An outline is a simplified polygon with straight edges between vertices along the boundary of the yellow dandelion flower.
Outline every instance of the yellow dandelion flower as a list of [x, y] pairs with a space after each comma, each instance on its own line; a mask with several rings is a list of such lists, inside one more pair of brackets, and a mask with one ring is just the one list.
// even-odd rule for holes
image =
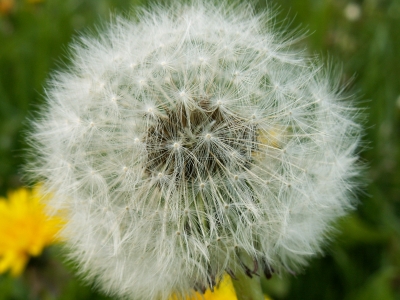
[[7, 14], [13, 9], [15, 2], [14, 0], [0, 0], [0, 15], [3, 14]]
[[40, 187], [38, 186], [32, 190], [21, 188], [8, 194], [8, 200], [4, 198], [0, 197], [0, 274], [10, 270], [11, 275], [16, 276], [20, 275], [23, 271], [30, 257], [40, 255], [45, 247], [58, 241], [57, 234], [63, 223], [61, 217], [49, 217], [45, 212], [44, 198], [40, 193]]
[[[229, 275], [225, 275], [219, 284], [214, 288], [214, 292], [209, 289], [204, 293], [204, 295], [197, 292], [192, 295], [191, 297], [186, 299], [187, 300], [237, 300], [237, 296], [233, 285], [231, 277]], [[175, 296], [171, 296], [170, 300], [179, 300]], [[265, 300], [272, 300], [267, 296], [265, 296]]]

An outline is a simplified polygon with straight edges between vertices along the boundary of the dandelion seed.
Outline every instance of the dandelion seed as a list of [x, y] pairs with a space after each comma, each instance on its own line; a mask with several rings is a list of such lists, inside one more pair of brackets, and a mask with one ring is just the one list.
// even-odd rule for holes
[[347, 4], [344, 10], [345, 17], [349, 20], [352, 21], [356, 21], [360, 19], [361, 15], [361, 8], [359, 4], [355, 3], [351, 3]]
[[[73, 46], [72, 67], [54, 76], [47, 93], [48, 108], [33, 125], [32, 144], [36, 150], [36, 160], [31, 164], [32, 173], [44, 179], [46, 189], [54, 193], [53, 206], [69, 211], [69, 219], [62, 233], [71, 248], [71, 257], [77, 261], [88, 280], [96, 280], [101, 288], [111, 294], [135, 299], [166, 300], [173, 294], [184, 297], [192, 292], [212, 289], [227, 271], [234, 279], [242, 273], [251, 278], [263, 270], [268, 278], [275, 272], [293, 272], [304, 266], [311, 257], [320, 252], [332, 223], [352, 207], [352, 192], [359, 167], [355, 163], [360, 130], [355, 118], [357, 112], [318, 63], [293, 50], [292, 39], [284, 38], [264, 23], [270, 12], [257, 16], [247, 5], [207, 4], [193, 0], [191, 4], [174, 4], [169, 8], [156, 6], [140, 15], [138, 22], [118, 17], [99, 38], [84, 38]], [[110, 95], [118, 95], [118, 114], [110, 103]], [[89, 94], [86, 89], [88, 76], [95, 87]], [[110, 62], [109, 58], [118, 56], [118, 61]]]

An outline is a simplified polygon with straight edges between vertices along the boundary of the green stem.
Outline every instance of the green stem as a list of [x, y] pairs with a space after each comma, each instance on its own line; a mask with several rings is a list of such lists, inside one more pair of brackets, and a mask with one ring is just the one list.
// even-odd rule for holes
[[240, 274], [236, 273], [235, 275], [237, 279], [238, 280], [232, 279], [232, 280], [237, 296], [237, 300], [264, 300], [264, 296], [261, 289], [260, 278], [257, 276], [253, 276], [253, 278], [248, 277], [247, 275], [241, 272]]
[[[239, 267], [235, 273], [236, 279], [232, 278], [232, 282], [234, 286], [238, 300], [264, 300], [264, 297], [261, 286], [260, 277], [254, 274], [251, 279], [244, 271], [244, 270]], [[247, 265], [252, 265], [253, 261], [248, 257], [242, 257], [242, 261]]]

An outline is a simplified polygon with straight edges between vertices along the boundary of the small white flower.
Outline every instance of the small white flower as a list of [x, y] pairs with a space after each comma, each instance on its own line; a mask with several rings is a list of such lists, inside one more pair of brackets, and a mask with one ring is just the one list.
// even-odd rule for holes
[[[82, 271], [89, 280], [96, 280], [101, 288], [111, 294], [139, 299], [167, 299], [172, 292], [181, 295], [211, 287], [226, 272], [233, 274], [243, 267], [249, 275], [263, 271], [269, 276], [274, 271], [299, 269], [312, 256], [319, 252], [333, 221], [351, 208], [351, 192], [358, 169], [355, 163], [360, 129], [354, 118], [357, 112], [318, 64], [292, 49], [290, 39], [283, 38], [264, 22], [269, 14], [255, 15], [248, 6], [229, 7], [193, 1], [191, 5], [175, 4], [169, 8], [153, 6], [152, 11], [143, 11], [139, 22], [118, 17], [99, 38], [84, 37], [73, 45], [73, 60], [69, 69], [54, 75], [47, 92], [48, 108], [35, 124], [32, 141], [38, 155], [31, 171], [42, 176], [48, 190], [54, 193], [53, 205], [68, 212], [69, 220], [63, 232]], [[247, 265], [243, 256], [251, 257], [255, 264]]]

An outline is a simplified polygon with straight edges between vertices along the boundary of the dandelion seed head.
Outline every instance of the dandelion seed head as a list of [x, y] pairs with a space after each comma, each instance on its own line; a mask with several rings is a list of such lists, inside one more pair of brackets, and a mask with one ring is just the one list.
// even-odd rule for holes
[[360, 127], [355, 120], [357, 113], [321, 65], [293, 48], [292, 39], [284, 38], [270, 26], [265, 27], [265, 20], [272, 19], [269, 11], [257, 16], [248, 5], [207, 4], [192, 0], [192, 4], [174, 4], [170, 8], [154, 6], [151, 11], [142, 11], [138, 22], [117, 17], [98, 38], [85, 36], [73, 45], [72, 65], [68, 70], [55, 74], [47, 90], [47, 109], [33, 125], [32, 140], [36, 155], [31, 172], [40, 176], [54, 196], [53, 207], [67, 210], [70, 218], [62, 233], [71, 248], [71, 257], [76, 260], [88, 280], [95, 280], [103, 290], [114, 295], [136, 299], [165, 300], [172, 294], [185, 296], [192, 291], [210, 289], [227, 270], [233, 274], [244, 266], [250, 273], [254, 266], [246, 266], [242, 258], [246, 254], [270, 277], [272, 270], [292, 272], [304, 266], [311, 257], [320, 252], [332, 223], [353, 207], [351, 194], [360, 168], [356, 165]]

